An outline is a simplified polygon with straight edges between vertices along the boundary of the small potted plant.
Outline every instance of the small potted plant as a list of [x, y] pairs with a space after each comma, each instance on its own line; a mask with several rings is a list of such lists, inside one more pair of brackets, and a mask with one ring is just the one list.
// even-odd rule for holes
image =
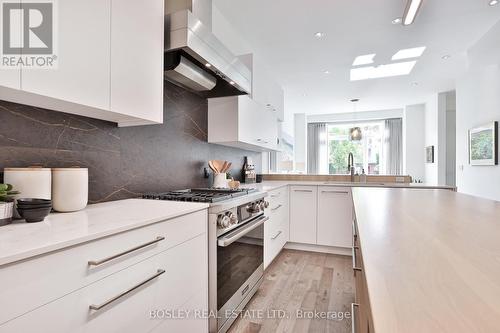
[[0, 184], [0, 226], [10, 224], [12, 221], [14, 205], [14, 195], [18, 194], [18, 191], [13, 191], [13, 186], [9, 184]]

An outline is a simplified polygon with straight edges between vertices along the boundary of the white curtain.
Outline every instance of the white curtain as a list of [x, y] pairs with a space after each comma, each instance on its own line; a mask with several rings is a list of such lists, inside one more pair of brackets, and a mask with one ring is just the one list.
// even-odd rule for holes
[[389, 175], [401, 175], [403, 166], [402, 155], [403, 148], [402, 127], [402, 118], [398, 118], [394, 119], [385, 119], [385, 130], [383, 150], [383, 154], [385, 161], [385, 173]]
[[309, 123], [307, 130], [307, 153], [308, 157], [307, 162], [307, 172], [310, 174], [328, 174], [328, 164], [327, 131], [327, 125], [324, 123]]

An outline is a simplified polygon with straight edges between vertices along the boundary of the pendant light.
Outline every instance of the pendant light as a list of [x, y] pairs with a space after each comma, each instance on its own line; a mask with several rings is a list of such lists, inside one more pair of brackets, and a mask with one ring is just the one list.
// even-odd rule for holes
[[[360, 141], [362, 138], [362, 131], [360, 127], [352, 127], [354, 128], [350, 128], [350, 140], [353, 141]], [[357, 113], [356, 103], [359, 102], [359, 99], [352, 99], [350, 100], [353, 104], [354, 117], [357, 117], [356, 111]]]

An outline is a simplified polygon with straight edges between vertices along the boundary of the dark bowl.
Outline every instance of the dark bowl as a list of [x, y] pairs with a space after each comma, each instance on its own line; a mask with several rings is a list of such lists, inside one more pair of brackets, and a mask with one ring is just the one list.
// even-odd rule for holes
[[52, 204], [50, 203], [46, 204], [35, 204], [31, 205], [25, 204], [17, 204], [17, 208], [20, 209], [28, 209], [45, 208], [52, 207]]
[[51, 207], [45, 207], [47, 208], [27, 209], [18, 209], [20, 216], [26, 220], [26, 222], [30, 223], [35, 222], [39, 222], [43, 221], [46, 216], [50, 213], [51, 209]]
[[50, 204], [53, 202], [49, 199], [45, 199], [31, 198], [19, 198], [21, 199], [17, 199], [17, 203], [20, 204], [25, 205], [23, 204], [32, 205], [46, 204]]

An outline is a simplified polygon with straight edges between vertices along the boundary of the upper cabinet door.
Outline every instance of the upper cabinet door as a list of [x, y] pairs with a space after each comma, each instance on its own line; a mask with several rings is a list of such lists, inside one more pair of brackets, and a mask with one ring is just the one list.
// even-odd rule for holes
[[[11, 68], [7, 66], [0, 66], [0, 87], [5, 87], [15, 89], [21, 89], [21, 81], [20, 79], [21, 71], [20, 67]], [[4, 37], [10, 38], [8, 40], [13, 46], [16, 41], [21, 41], [21, 30], [20, 28], [17, 32], [11, 31], [9, 36], [4, 36], [0, 37], [0, 41], [3, 43], [8, 43], [4, 39]], [[11, 4], [13, 12], [17, 10], [17, 17], [19, 17], [20, 9], [20, 4], [15, 5], [16, 4]], [[0, 11], [2, 15], [2, 25], [3, 23], [3, 18], [6, 15], [10, 15], [10, 13], [2, 13], [3, 7]], [[8, 56], [1, 45], [0, 48], [3, 52], [2, 51], [2, 56]], [[17, 19], [13, 14], [12, 20]], [[0, 93], [0, 100], [3, 97]]]
[[111, 37], [111, 111], [157, 122], [162, 122], [163, 114], [163, 83], [164, 21], [164, 0], [150, 0], [146, 1], [130, 0], [112, 0]]
[[22, 90], [41, 95], [101, 109], [109, 109], [110, 103], [109, 93], [110, 89], [110, 0], [65, 0], [57, 2], [56, 19], [57, 23], [54, 28], [54, 38], [56, 42], [55, 54], [57, 55], [58, 69], [22, 69]]

